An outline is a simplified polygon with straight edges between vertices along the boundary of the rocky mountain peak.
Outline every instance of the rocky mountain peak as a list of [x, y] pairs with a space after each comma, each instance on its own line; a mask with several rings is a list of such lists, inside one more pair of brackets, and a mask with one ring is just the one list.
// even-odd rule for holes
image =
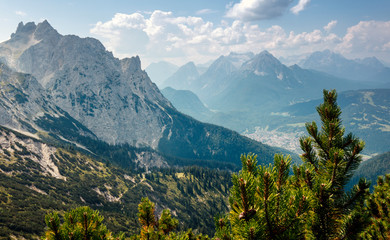
[[361, 59], [357, 59], [356, 62], [360, 63], [366, 66], [368, 66], [374, 68], [380, 69], [381, 68], [385, 68], [384, 64], [379, 60], [375, 57], [366, 57], [368, 58]]
[[40, 40], [51, 37], [58, 37], [59, 33], [51, 26], [47, 20], [43, 21], [37, 25], [33, 22], [29, 22], [25, 24], [22, 22], [19, 23], [17, 29], [15, 33], [11, 34], [11, 40], [15, 40], [19, 41], [23, 40], [28, 41], [32, 36], [36, 40]]
[[229, 60], [237, 69], [241, 67], [242, 65], [242, 64], [251, 59], [255, 56], [254, 55], [252, 52], [241, 53], [231, 52], [230, 53], [227, 57]]
[[190, 71], [194, 73], [198, 73], [199, 74], [197, 69], [194, 63], [194, 61], [193, 63], [192, 61], [187, 63], [181, 67], [180, 68], [178, 71]]
[[141, 62], [139, 56], [134, 56], [136, 57], [126, 58], [122, 59], [121, 62], [122, 72], [138, 72], [142, 71], [141, 66]]
[[278, 73], [279, 72], [285, 67], [280, 61], [267, 51], [266, 50], [256, 55], [251, 59], [243, 64], [241, 68], [241, 70], [246, 70], [253, 71], [258, 75], [262, 75]]
[[21, 21], [18, 25], [16, 32], [11, 34], [11, 38], [13, 38], [17, 37], [31, 34], [35, 31], [36, 27], [36, 26], [34, 22], [29, 22], [25, 24], [22, 22]]
[[58, 37], [61, 35], [47, 22], [49, 21], [45, 20], [44, 21], [38, 24], [37, 26], [34, 34], [36, 39], [39, 40], [46, 38], [54, 37]]
[[238, 70], [237, 69], [233, 63], [229, 60], [229, 57], [221, 56], [219, 58], [212, 63], [208, 69], [205, 74], [206, 75], [216, 76], [217, 75], [224, 76], [236, 70]]

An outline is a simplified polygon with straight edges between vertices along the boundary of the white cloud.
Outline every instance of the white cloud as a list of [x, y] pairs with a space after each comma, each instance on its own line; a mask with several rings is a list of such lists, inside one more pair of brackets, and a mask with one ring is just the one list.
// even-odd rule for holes
[[228, 7], [228, 10], [226, 16], [230, 18], [253, 21], [251, 20], [258, 20], [269, 19], [277, 17], [282, 15], [288, 7], [291, 4], [292, 0], [241, 0], [240, 2]]
[[337, 50], [342, 53], [351, 57], [371, 56], [375, 56], [379, 57], [388, 61], [390, 54], [390, 21], [385, 22], [381, 21], [361, 21], [356, 25], [348, 28], [346, 35], [343, 37], [343, 41], [337, 46]]
[[299, 0], [298, 4], [290, 9], [290, 11], [297, 15], [298, 14], [305, 9], [310, 2], [312, 0]]
[[27, 15], [25, 12], [21, 11], [15, 11], [15, 14], [19, 16], [22, 16], [23, 17]]
[[192, 61], [200, 63], [215, 59], [219, 56], [227, 54], [232, 51], [239, 52], [245, 52], [249, 51], [257, 53], [263, 50], [268, 50], [277, 56], [289, 56], [306, 54], [315, 51], [321, 51], [327, 49], [351, 55], [357, 54], [353, 57], [362, 57], [376, 55], [375, 53], [382, 53], [377, 56], [390, 62], [390, 22], [362, 22], [349, 28], [345, 36], [339, 36], [329, 31], [337, 24], [337, 21], [330, 21], [325, 27], [306, 32], [287, 32], [282, 27], [277, 25], [266, 28], [262, 28], [257, 24], [240, 20], [235, 20], [231, 22], [223, 21], [216, 23], [209, 22], [200, 17], [187, 16], [189, 17], [176, 16], [171, 12], [166, 12], [157, 10], [151, 13], [117, 14], [109, 21], [96, 23], [90, 31], [103, 42], [106, 47], [118, 57], [140, 55], [144, 66], [151, 62], [166, 60], [179, 65]]
[[330, 22], [325, 26], [324, 25], [324, 30], [328, 32], [329, 32], [337, 25], [337, 21], [335, 20], [333, 20]]
[[218, 12], [218, 11], [210, 9], [202, 9], [200, 10], [199, 10], [195, 13], [198, 15], [203, 15], [210, 14]]

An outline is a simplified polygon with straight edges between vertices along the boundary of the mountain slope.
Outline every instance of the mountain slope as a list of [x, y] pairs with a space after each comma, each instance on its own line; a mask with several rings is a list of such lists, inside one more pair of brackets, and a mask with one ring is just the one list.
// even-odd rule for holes
[[163, 82], [162, 86], [163, 88], [167, 87], [171, 87], [175, 89], [182, 90], [187, 90], [192, 88], [196, 82], [195, 80], [199, 77], [199, 73], [194, 63], [190, 62], [182, 66], [174, 73]]
[[105, 218], [105, 222], [108, 228], [116, 233], [123, 231], [128, 235], [138, 233], [137, 207], [142, 197], [147, 197], [157, 204], [156, 211], [160, 214], [163, 208], [169, 208], [178, 220], [180, 229], [192, 228], [205, 233], [212, 233], [214, 228], [213, 221], [213, 216], [220, 212], [227, 212], [227, 197], [230, 184], [230, 173], [197, 168], [182, 169], [177, 171], [170, 170], [145, 174], [140, 174], [114, 167], [96, 160], [77, 151], [59, 148], [9, 130], [0, 126], [0, 238], [8, 239], [13, 235], [17, 239], [27, 238], [31, 239], [41, 236], [45, 227], [44, 218], [45, 214], [54, 210], [62, 212], [78, 206], [87, 206], [100, 211]]
[[[63, 36], [59, 34], [46, 21], [37, 25], [28, 23], [24, 26], [20, 24], [16, 32], [10, 40], [1, 44], [2, 49], [7, 49], [13, 53], [22, 50], [16, 47], [27, 38], [36, 43], [23, 50], [18, 58], [13, 59], [12, 66], [23, 72], [31, 73], [51, 94], [54, 103], [66, 111], [73, 117], [85, 125], [100, 139], [110, 143], [131, 143], [135, 141], [137, 145], [143, 145], [156, 146], [162, 134], [161, 130], [169, 117], [165, 113], [164, 107], [171, 107], [170, 103], [166, 100], [150, 80], [147, 75], [140, 67], [140, 61], [138, 57], [120, 60], [113, 57], [111, 53], [107, 52], [99, 41], [91, 38], [82, 39], [73, 35]], [[151, 127], [144, 128], [145, 124]]]
[[[390, 89], [370, 89], [364, 90], [347, 91], [339, 93], [338, 99], [338, 103], [341, 108], [343, 122], [348, 132], [352, 132], [366, 142], [365, 152], [369, 154], [385, 152], [390, 150], [388, 143], [390, 139]], [[289, 114], [290, 120], [284, 125], [286, 126], [289, 124], [295, 125], [310, 121], [317, 119], [316, 115], [315, 108], [321, 101], [321, 99], [317, 99], [308, 102], [295, 104], [280, 110]]]
[[331, 50], [327, 50], [320, 52], [314, 52], [308, 57], [300, 64], [302, 67], [316, 70], [321, 71], [343, 78], [350, 79], [356, 81], [360, 81], [369, 82], [372, 88], [375, 84], [379, 86], [386, 83], [389, 84], [390, 80], [390, 68], [385, 67], [378, 59], [374, 57], [362, 59], [353, 60], [347, 59], [341, 55], [330, 51]]
[[197, 95], [192, 92], [188, 90], [176, 90], [170, 87], [168, 87], [161, 90], [162, 94], [173, 104], [176, 109], [183, 113], [193, 117], [201, 121], [205, 121], [210, 118], [213, 113], [201, 102]]
[[70, 140], [77, 139], [77, 136], [81, 136], [96, 139], [96, 137], [91, 131], [74, 119], [67, 113], [51, 102], [51, 98], [32, 75], [15, 72], [4, 64], [0, 63], [0, 124], [16, 129], [32, 133], [34, 134], [40, 131], [48, 131], [46, 132], [57, 134]]
[[379, 176], [383, 176], [390, 173], [390, 152], [385, 152], [385, 153], [377, 155], [361, 163], [361, 164], [355, 173], [349, 184], [351, 187], [358, 182], [361, 177], [365, 178], [369, 181], [371, 181], [371, 187], [372, 187], [377, 184], [376, 183], [377, 179]]

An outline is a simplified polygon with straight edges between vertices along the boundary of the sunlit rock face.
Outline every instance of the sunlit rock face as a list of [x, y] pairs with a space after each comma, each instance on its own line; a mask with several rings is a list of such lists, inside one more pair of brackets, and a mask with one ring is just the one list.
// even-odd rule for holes
[[91, 38], [81, 38], [72, 35], [62, 36], [45, 21], [37, 25], [33, 23], [19, 24], [17, 31], [12, 35], [10, 40], [0, 45], [1, 59], [9, 65], [19, 71], [32, 74], [50, 94], [54, 103], [63, 109], [93, 132], [98, 138], [109, 143], [127, 143], [139, 146], [149, 146], [156, 147], [167, 125], [171, 123], [171, 119], [165, 108], [172, 108], [171, 104], [161, 94], [157, 88], [150, 80], [146, 73], [142, 71], [139, 57], [135, 57], [119, 60], [106, 50], [98, 40]]

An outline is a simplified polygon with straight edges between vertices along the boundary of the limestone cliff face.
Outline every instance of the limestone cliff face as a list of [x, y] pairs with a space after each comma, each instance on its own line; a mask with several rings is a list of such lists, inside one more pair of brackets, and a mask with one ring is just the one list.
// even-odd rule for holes
[[149, 146], [156, 147], [166, 127], [172, 120], [165, 110], [172, 107], [169, 101], [164, 98], [155, 85], [150, 80], [146, 73], [142, 71], [139, 56], [120, 60], [113, 57], [112, 53], [108, 52], [98, 40], [91, 38], [81, 38], [72, 35], [62, 36], [45, 21], [37, 25], [33, 23], [19, 24], [18, 28], [9, 41], [0, 44], [0, 54], [5, 62], [19, 71], [32, 74], [50, 94], [54, 103], [63, 109], [93, 132], [100, 139], [112, 144], [119, 143], [128, 143], [139, 146]]
[[52, 102], [51, 98], [32, 75], [15, 72], [4, 64], [0, 62], [0, 125], [6, 126], [17, 130], [32, 133], [40, 131], [54, 132], [59, 135], [66, 138], [72, 137], [72, 135], [87, 136], [87, 137], [96, 138], [93, 133]]

